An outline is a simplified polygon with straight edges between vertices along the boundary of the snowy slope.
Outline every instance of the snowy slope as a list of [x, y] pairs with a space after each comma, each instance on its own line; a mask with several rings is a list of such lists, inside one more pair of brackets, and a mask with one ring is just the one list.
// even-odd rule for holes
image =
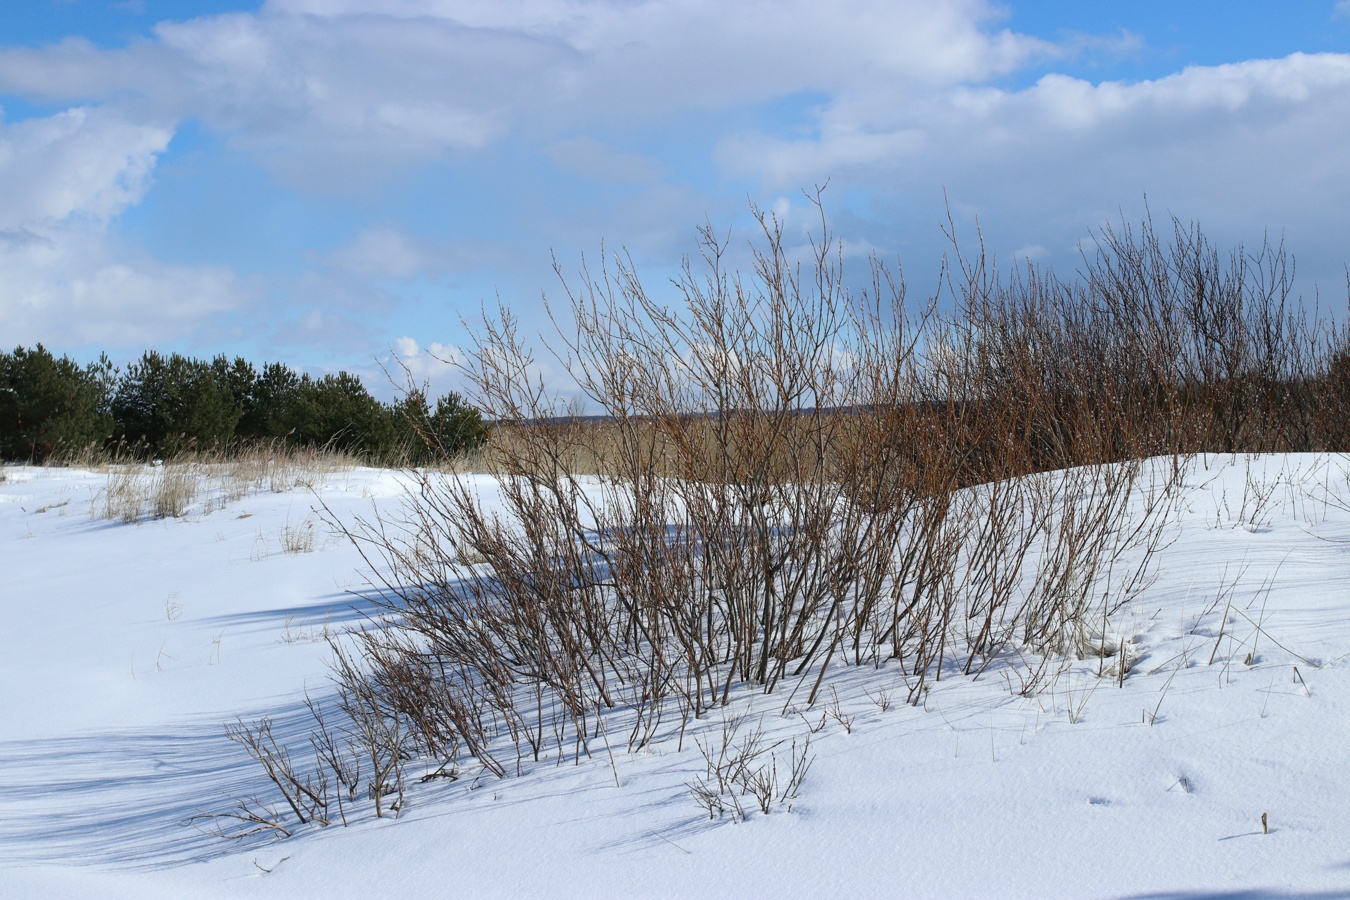
[[[1110, 623], [1131, 645], [1132, 668], [1124, 681], [1098, 676], [1098, 660], [1073, 661], [1028, 697], [998, 674], [943, 677], [918, 707], [906, 705], [899, 674], [884, 668], [836, 669], [837, 707], [784, 711], [786, 696], [756, 695], [732, 712], [773, 738], [810, 738], [815, 761], [791, 810], [710, 821], [686, 787], [705, 770], [693, 741], [527, 769], [519, 778], [472, 777], [414, 785], [403, 816], [299, 833], [294, 839], [230, 843], [192, 826], [192, 817], [262, 790], [257, 767], [224, 735], [223, 722], [272, 716], [278, 732], [299, 744], [307, 732], [303, 698], [328, 694], [326, 633], [362, 620], [363, 563], [354, 548], [324, 526], [319, 501], [343, 522], [399, 504], [400, 476], [367, 469], [326, 475], [311, 490], [261, 491], [219, 506], [207, 492], [182, 517], [129, 524], [92, 517], [106, 474], [7, 466], [0, 487], [0, 596], [4, 624], [0, 679], [7, 688], [0, 728], [0, 892], [5, 896], [719, 896], [1307, 896], [1350, 896], [1350, 787], [1350, 460], [1284, 456], [1196, 460], [1155, 584]], [[725, 724], [707, 720], [700, 734], [711, 741]], [[308, 552], [295, 538], [313, 528]]]

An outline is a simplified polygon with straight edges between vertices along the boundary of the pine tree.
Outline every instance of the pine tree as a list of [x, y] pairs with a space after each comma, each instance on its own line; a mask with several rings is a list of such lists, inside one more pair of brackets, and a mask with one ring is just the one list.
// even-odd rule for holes
[[13, 353], [0, 353], [0, 457], [10, 460], [46, 461], [54, 451], [75, 449], [104, 441], [112, 431], [113, 423], [107, 412], [108, 384], [114, 370], [105, 355], [99, 362], [82, 367], [67, 357], [56, 358], [39, 343], [32, 351], [18, 346]]

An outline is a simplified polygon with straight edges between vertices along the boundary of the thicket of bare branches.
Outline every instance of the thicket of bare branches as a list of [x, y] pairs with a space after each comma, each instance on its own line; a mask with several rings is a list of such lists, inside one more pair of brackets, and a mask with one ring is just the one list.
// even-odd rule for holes
[[[503, 306], [467, 358], [473, 401], [495, 425], [489, 451], [496, 487], [470, 476], [421, 471], [403, 518], [353, 524], [350, 533], [378, 572], [386, 621], [359, 632], [338, 670], [352, 709], [353, 747], [366, 746], [374, 798], [402, 791], [402, 759], [420, 757], [441, 774], [471, 760], [498, 777], [536, 761], [684, 735], [689, 723], [743, 691], [780, 692], [785, 706], [817, 704], [831, 667], [863, 664], [898, 668], [917, 703], [929, 680], [997, 665], [1016, 669], [1023, 691], [1036, 691], [1049, 659], [1105, 645], [1110, 615], [1148, 586], [1188, 454], [1200, 451], [1342, 449], [1350, 372], [1343, 336], [1291, 300], [1291, 267], [1281, 246], [1221, 256], [1196, 228], [1106, 230], [1074, 282], [1028, 265], [1003, 274], [983, 253], [955, 254], [942, 273], [945, 295], [912, 304], [903, 278], [874, 259], [866, 289], [847, 289], [839, 247], [823, 227], [804, 255], [787, 245], [779, 222], [763, 214], [751, 272], [730, 270], [727, 244], [705, 227], [697, 256], [662, 296], [652, 294], [625, 257], [565, 281], [566, 297], [548, 344], [603, 422], [574, 417], [576, 407], [539, 378], [521, 323]], [[1171, 456], [1172, 466], [1144, 466], [1155, 455]]]

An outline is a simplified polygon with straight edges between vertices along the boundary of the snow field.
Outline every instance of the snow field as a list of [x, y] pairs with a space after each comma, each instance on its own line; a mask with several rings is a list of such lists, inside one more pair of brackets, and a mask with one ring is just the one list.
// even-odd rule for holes
[[[592, 749], [592, 756], [527, 766], [520, 777], [465, 776], [414, 785], [398, 820], [356, 816], [351, 826], [306, 831], [287, 841], [227, 842], [189, 824], [196, 814], [264, 790], [260, 769], [224, 736], [224, 722], [269, 716], [282, 739], [302, 747], [310, 726], [303, 698], [329, 696], [326, 635], [362, 621], [363, 562], [325, 523], [320, 501], [340, 522], [396, 508], [402, 476], [366, 468], [326, 474], [313, 487], [226, 498], [208, 483], [182, 517], [128, 523], [94, 517], [107, 474], [6, 466], [0, 488], [6, 715], [0, 718], [0, 884], [10, 896], [446, 895], [818, 896], [846, 892], [871, 896], [1099, 896], [1320, 893], [1350, 891], [1350, 826], [1344, 819], [1350, 692], [1350, 460], [1308, 455], [1195, 459], [1152, 585], [1108, 621], [1103, 637], [1125, 646], [1124, 680], [1110, 673], [1122, 654], [1055, 661], [1037, 690], [1023, 697], [1014, 669], [994, 666], [977, 679], [947, 672], [911, 707], [902, 675], [892, 667], [833, 668], [825, 700], [807, 711], [786, 685], [772, 694], [746, 693], [729, 709], [643, 751]], [[732, 744], [762, 727], [765, 743], [810, 739], [813, 762], [797, 797], [768, 813], [711, 819], [688, 789], [707, 769], [697, 741], [715, 748], [729, 720], [741, 722]]]

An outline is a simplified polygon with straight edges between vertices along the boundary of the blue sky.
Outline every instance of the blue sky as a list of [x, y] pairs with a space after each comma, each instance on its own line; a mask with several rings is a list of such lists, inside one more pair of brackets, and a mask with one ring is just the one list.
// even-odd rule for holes
[[1071, 272], [1092, 229], [1151, 211], [1197, 221], [1222, 246], [1282, 236], [1298, 261], [1298, 290], [1343, 312], [1350, 219], [1350, 1], [1136, 3], [819, 0], [273, 0], [269, 2], [25, 0], [0, 7], [0, 346], [37, 343], [86, 359], [104, 350], [123, 362], [150, 348], [284, 361], [316, 373], [344, 368], [373, 376], [395, 356], [439, 387], [454, 380], [434, 358], [463, 347], [482, 304], [502, 299], [531, 327], [543, 314], [541, 294], [558, 295], [551, 254], [570, 272], [601, 249], [627, 247], [655, 289], [692, 248], [698, 224], [745, 228], [750, 201], [783, 214], [791, 238], [804, 241], [811, 221], [801, 191], [829, 180], [825, 205], [853, 267], [870, 251], [901, 262], [916, 291], [931, 283], [941, 261], [944, 192], [962, 232], [979, 227], [1002, 261], [1025, 257]]

